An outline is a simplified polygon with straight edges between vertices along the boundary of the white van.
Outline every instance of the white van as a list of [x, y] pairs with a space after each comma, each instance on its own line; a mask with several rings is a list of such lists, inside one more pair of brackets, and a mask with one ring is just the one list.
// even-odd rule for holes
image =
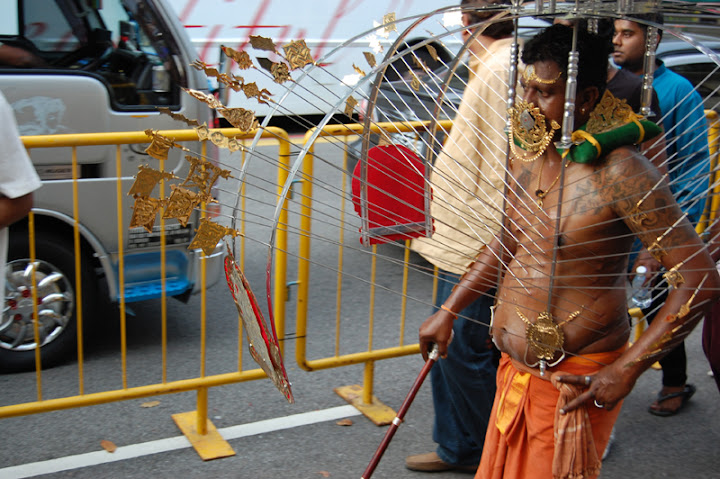
[[[316, 61], [342, 45], [342, 55], [334, 55], [294, 90], [293, 94], [283, 98], [280, 106], [275, 112], [273, 104], [251, 106], [259, 118], [270, 114], [322, 118], [329, 110], [328, 104], [345, 97], [348, 89], [342, 82], [345, 77], [354, 74], [353, 64], [368, 69], [362, 52], [373, 51], [366, 33], [376, 25], [382, 25], [384, 15], [394, 13], [397, 20], [429, 13], [444, 7], [459, 5], [459, 0], [317, 0], [308, 1], [284, 0], [249, 0], [229, 2], [225, 0], [169, 0], [187, 31], [201, 61], [213, 65], [221, 63], [220, 46], [224, 45], [239, 50], [245, 48], [251, 35], [271, 38], [278, 48], [293, 40], [304, 40]], [[231, 72], [241, 76], [248, 82], [254, 81], [271, 91], [274, 100], [279, 101], [285, 91], [268, 80], [268, 75], [263, 72], [236, 69]], [[405, 39], [407, 48], [446, 30], [443, 16], [438, 16], [431, 24], [415, 31], [411, 37]], [[449, 60], [462, 43], [458, 36], [443, 43], [436, 41], [430, 43], [444, 60]], [[249, 103], [243, 94], [228, 91], [229, 97], [225, 103], [232, 107], [248, 107]], [[254, 51], [255, 56], [268, 56], [268, 52]], [[386, 47], [390, 45], [390, 40], [377, 38]], [[409, 23], [404, 23], [397, 27], [400, 32]], [[293, 72], [293, 79], [298, 78], [301, 73]], [[427, 57], [426, 62], [432, 64], [432, 59]]]
[[[0, 43], [32, 53], [42, 66], [25, 68], [0, 64], [0, 88], [14, 109], [21, 135], [82, 133], [177, 129], [185, 127], [167, 116], [159, 114], [156, 107], [166, 107], [191, 119], [210, 121], [208, 107], [182, 92], [182, 87], [208, 92], [207, 77], [189, 66], [197, 55], [174, 11], [163, 0], [5, 0], [0, 23]], [[44, 184], [34, 195], [36, 247], [38, 281], [48, 278], [49, 287], [38, 289], [42, 295], [54, 294], [55, 302], [41, 317], [42, 366], [55, 364], [76, 350], [75, 268], [71, 155], [67, 149], [33, 149], [30, 155]], [[105, 281], [110, 300], [119, 302], [117, 208], [115, 146], [78, 147], [79, 178], [78, 187], [81, 252], [83, 317], [86, 325], [104, 317], [96, 308]], [[166, 282], [161, 284], [160, 225], [150, 233], [141, 228], [124, 233], [125, 269], [124, 301], [129, 302], [160, 297], [164, 286], [167, 295], [182, 299], [199, 290], [199, 250], [187, 250], [198, 225], [197, 211], [185, 228], [170, 220], [165, 224], [167, 241]], [[28, 280], [25, 272], [29, 262], [27, 221], [11, 226], [5, 308], [0, 327], [0, 372], [34, 368], [34, 347], [31, 305], [27, 305]], [[122, 146], [123, 191], [128, 191], [141, 164], [157, 167], [157, 162], [144, 153], [142, 145]], [[207, 259], [208, 286], [221, 278], [223, 253], [220, 244]], [[180, 174], [187, 171], [186, 162], [175, 148], [165, 167]], [[123, 194], [124, 227], [128, 227], [132, 210], [132, 198]]]

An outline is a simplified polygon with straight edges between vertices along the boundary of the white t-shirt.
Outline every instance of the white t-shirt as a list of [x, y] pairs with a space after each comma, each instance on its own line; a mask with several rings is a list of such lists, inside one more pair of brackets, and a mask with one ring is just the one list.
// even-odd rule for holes
[[[20, 139], [13, 111], [1, 91], [0, 94], [0, 194], [9, 198], [17, 198], [32, 192], [41, 186], [41, 182], [29, 157]], [[2, 307], [0, 311], [0, 316], [4, 309], [6, 264], [7, 260], [8, 238], [8, 228], [0, 228], [0, 291], [2, 295]]]

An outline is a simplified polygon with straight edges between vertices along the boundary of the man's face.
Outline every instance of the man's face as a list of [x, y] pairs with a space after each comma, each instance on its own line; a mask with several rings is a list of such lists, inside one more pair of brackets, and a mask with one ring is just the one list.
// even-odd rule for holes
[[558, 124], [562, 124], [564, 109], [565, 91], [566, 81], [561, 74], [559, 66], [553, 61], [540, 61], [526, 67], [533, 68], [534, 75], [524, 75], [521, 79], [520, 83], [524, 90], [523, 99], [528, 102], [532, 102], [546, 118], [546, 124], [549, 125], [551, 120], [555, 120]]
[[615, 63], [635, 73], [642, 73], [646, 43], [645, 36], [645, 31], [635, 22], [624, 20], [617, 20], [614, 22], [615, 32], [613, 38], [614, 51], [612, 56]]

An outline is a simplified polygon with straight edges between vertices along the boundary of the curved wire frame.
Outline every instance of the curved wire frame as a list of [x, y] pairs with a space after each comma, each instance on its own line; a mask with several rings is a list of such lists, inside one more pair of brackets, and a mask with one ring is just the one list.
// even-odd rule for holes
[[[274, 92], [273, 114], [266, 116], [250, 145], [223, 158], [221, 165], [232, 172], [231, 181], [218, 185], [220, 205], [224, 208], [219, 219], [235, 227], [239, 221], [247, 230], [232, 238], [232, 252], [236, 255], [239, 241], [251, 241], [256, 246], [267, 248], [265, 274], [270, 323], [273, 327], [272, 292], [273, 257], [280, 252], [337, 276], [337, 284], [356, 288], [356, 293], [370, 295], [370, 305], [351, 301], [349, 307], [338, 298], [335, 317], [349, 320], [372, 308], [378, 294], [388, 315], [401, 312], [388, 303], [394, 298], [421, 321], [431, 308], [434, 270], [422, 257], [405, 252], [406, 245], [392, 242], [369, 249], [360, 246], [364, 220], [352, 212], [347, 184], [348, 159], [366, 163], [369, 149], [381, 142], [407, 145], [424, 159], [424, 177], [444, 175], [437, 169], [438, 154], [448, 131], [440, 126], [442, 121], [455, 118], [467, 80], [469, 44], [485, 27], [503, 19], [518, 23], [520, 35], [527, 38], [542, 19], [549, 24], [554, 18], [632, 18], [653, 2], [594, 1], [571, 4], [514, 5], [510, 12], [474, 26], [474, 36], [466, 43], [460, 38], [465, 27], [444, 22], [449, 18], [459, 19], [460, 7], [447, 7], [426, 14], [387, 23], [354, 36], [311, 65], [291, 72], [292, 81], [277, 85], [267, 71], [267, 88]], [[262, 141], [274, 116], [292, 117], [283, 104], [286, 99], [299, 95], [327, 114], [317, 126], [302, 118], [294, 119], [302, 129], [315, 126], [301, 141], [290, 139], [296, 159], [281, 171], [287, 179], [279, 186], [267, 171], [278, 167], [276, 156], [266, 151]], [[507, 208], [517, 208], [504, 202], [490, 204], [475, 196], [471, 213], [461, 216], [462, 227], [456, 227], [455, 236], [473, 242], [487, 234], [491, 218], [502, 217]], [[477, 178], [474, 183], [458, 177], [445, 177], [442, 185], [426, 183], [435, 199], [446, 200], [460, 193], [473, 193], [492, 180], [475, 170], [466, 176]], [[330, 140], [323, 131], [335, 118], [358, 108], [351, 98], [366, 106], [360, 136], [340, 133]], [[720, 59], [709, 46], [678, 29], [663, 28], [664, 38], [677, 37], [720, 69]], [[278, 249], [277, 232], [282, 229], [295, 239], [308, 235], [314, 243], [311, 251], [299, 253]], [[357, 83], [333, 75], [322, 66], [353, 54]], [[698, 82], [696, 89], [707, 90], [705, 108], [717, 110], [718, 70]], [[548, 267], [537, 244], [523, 245], [522, 253], [536, 263], [522, 266], [537, 273]], [[665, 15], [690, 16], [696, 8], [711, 18], [711, 11], [685, 4], [662, 2]], [[537, 235], [551, 216], [541, 211], [533, 217], [522, 218]], [[329, 80], [348, 84], [341, 96], [326, 88], [325, 95], [312, 92]], [[373, 264], [356, 267], [349, 273], [342, 271], [342, 261], [352, 255], [353, 262], [364, 258]], [[496, 187], [507, 191], [511, 182], [505, 158], [501, 158], [504, 177]], [[299, 211], [301, 226], [296, 226], [282, 216], [288, 204], [291, 212]], [[379, 332], [367, 340], [391, 344], [397, 337]], [[563, 327], [581, 327], [600, 334], [600, 326], [587, 321], [583, 324], [570, 323]], [[415, 335], [419, 322], [400, 326], [400, 343], [405, 332]], [[530, 295], [530, 285], [520, 282], [516, 295], [520, 300]], [[379, 265], [390, 271], [379, 279], [365, 277]], [[551, 289], [571, 288], [575, 278], [566, 276]], [[315, 192], [293, 191], [297, 182], [312, 183]], [[707, 188], [700, 187], [698, 195], [686, 199], [689, 204], [705, 199]], [[402, 274], [412, 276], [416, 289], [406, 290]], [[553, 315], [563, 319], [584, 305], [578, 303], [573, 311], [553, 311]], [[492, 235], [513, 235], [508, 223], [505, 228], [493, 229]], [[411, 126], [405, 133], [395, 131], [388, 121]], [[385, 46], [382, 59], [371, 64], [369, 58], [378, 59], [377, 46]], [[619, 261], [624, 254], [608, 254], [604, 261]], [[442, 47], [456, 55], [434, 55]], [[329, 316], [328, 305], [312, 305]], [[695, 182], [708, 184], [709, 171]], [[416, 120], [426, 120], [429, 126], [417, 127]], [[470, 263], [475, 255], [460, 250]], [[477, 141], [483, 141], [482, 132], [475, 131]], [[508, 106], [513, 106], [514, 96], [507, 96]], [[714, 219], [714, 212], [709, 210], [705, 218]], [[506, 274], [516, 274], [504, 263]], [[296, 200], [306, 202], [297, 211]], [[329, 247], [339, 248], [337, 253], [329, 254]], [[557, 225], [563, 218], [562, 213], [556, 215]], [[568, 188], [564, 181], [559, 181], [559, 188]], [[528, 310], [538, 316], [542, 309]], [[336, 338], [336, 355], [341, 346]], [[658, 239], [666, 232], [657, 230]], [[446, 156], [440, 161], [453, 161]]]

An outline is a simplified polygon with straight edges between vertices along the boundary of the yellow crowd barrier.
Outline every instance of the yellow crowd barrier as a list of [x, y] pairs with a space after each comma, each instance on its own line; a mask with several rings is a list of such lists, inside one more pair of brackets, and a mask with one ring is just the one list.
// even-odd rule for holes
[[[37, 399], [31, 402], [0, 406], [0, 418], [4, 418], [152, 396], [189, 391], [197, 391], [197, 410], [172, 416], [204, 459], [231, 455], [235, 453], [219, 435], [208, 418], [208, 389], [212, 387], [265, 378], [265, 373], [260, 369], [244, 370], [242, 363], [242, 323], [238, 318], [238, 351], [228, 351], [238, 355], [237, 371], [222, 374], [206, 375], [205, 360], [208, 347], [206, 340], [206, 314], [207, 280], [205, 255], [201, 255], [200, 295], [201, 299], [200, 316], [200, 376], [171, 381], [167, 379], [167, 300], [164, 287], [161, 301], [162, 355], [162, 382], [128, 387], [126, 324], [126, 309], [124, 288], [124, 235], [128, 225], [123, 223], [123, 199], [127, 194], [124, 188], [122, 169], [122, 145], [149, 144], [151, 139], [143, 132], [102, 133], [21, 137], [32, 157], [33, 149], [63, 147], [70, 147], [72, 170], [73, 221], [76, 282], [77, 334], [77, 366], [79, 390], [77, 395], [47, 399], [43, 397], [42, 375], [52, 373], [41, 369], [41, 348], [35, 349]], [[118, 273], [121, 350], [122, 389], [85, 393], [83, 340], [83, 319], [80, 258], [81, 242], [80, 231], [82, 227], [78, 203], [78, 150], [88, 146], [115, 145], [118, 235]], [[284, 184], [290, 155], [290, 142], [287, 132], [279, 128], [270, 127], [263, 130], [261, 136], [278, 143], [278, 184]], [[177, 143], [198, 141], [198, 133], [194, 130], [170, 130], [158, 132]], [[255, 136], [255, 132], [246, 133], [234, 128], [210, 130], [245, 143]], [[36, 214], [31, 212], [28, 219], [30, 260], [35, 262]], [[166, 285], [165, 255], [166, 245], [165, 231], [161, 224], [161, 242], [162, 285]], [[34, 313], [37, 318], [37, 281], [33, 281]], [[281, 296], [274, 306], [283, 318], [284, 300]], [[281, 252], [286, 250], [286, 237], [278, 236], [278, 242]], [[240, 263], [244, 261], [245, 244], [241, 234]], [[201, 155], [207, 156], [208, 140], [201, 142]], [[285, 258], [281, 255], [276, 260], [276, 265], [282, 269]], [[35, 321], [35, 343], [39, 344], [37, 326]], [[284, 325], [278, 327], [278, 335], [284, 335]], [[244, 226], [244, 216], [239, 219], [242, 234]], [[202, 217], [206, 215], [206, 205], [202, 205]], [[245, 149], [240, 160], [245, 161]], [[161, 193], [165, 186], [161, 183]]]
[[[341, 224], [337, 238], [338, 251], [337, 278], [335, 308], [335, 350], [333, 355], [321, 358], [309, 359], [307, 355], [308, 323], [308, 308], [311, 292], [310, 283], [313, 205], [314, 159], [315, 145], [311, 140], [317, 137], [347, 145], [347, 139], [364, 132], [364, 125], [360, 124], [328, 125], [319, 131], [311, 130], [307, 132], [305, 143], [308, 148], [308, 154], [303, 163], [299, 174], [302, 179], [300, 209], [300, 226], [297, 275], [296, 323], [296, 361], [302, 369], [309, 371], [359, 364], [364, 364], [363, 386], [353, 385], [336, 388], [336, 392], [357, 408], [378, 425], [387, 424], [394, 418], [395, 412], [381, 403], [373, 394], [374, 361], [420, 353], [417, 342], [406, 344], [404, 340], [408, 278], [409, 249], [406, 244], [402, 269], [402, 294], [398, 296], [402, 304], [396, 332], [400, 343], [393, 347], [374, 347], [375, 325], [375, 297], [378, 281], [378, 274], [376, 257], [377, 245], [372, 247], [370, 275], [366, 280], [369, 289], [368, 306], [367, 348], [344, 354], [340, 352], [340, 337], [342, 314], [340, 309], [343, 293], [343, 252], [345, 248], [344, 227], [344, 204], [340, 205]], [[446, 120], [438, 122], [414, 122], [378, 123], [371, 125], [370, 132], [378, 134], [406, 133], [416, 137], [434, 126], [441, 135], [449, 131], [453, 121]], [[347, 171], [348, 151], [346, 147], [344, 154], [344, 170]], [[344, 202], [346, 178], [343, 178], [342, 197]]]

